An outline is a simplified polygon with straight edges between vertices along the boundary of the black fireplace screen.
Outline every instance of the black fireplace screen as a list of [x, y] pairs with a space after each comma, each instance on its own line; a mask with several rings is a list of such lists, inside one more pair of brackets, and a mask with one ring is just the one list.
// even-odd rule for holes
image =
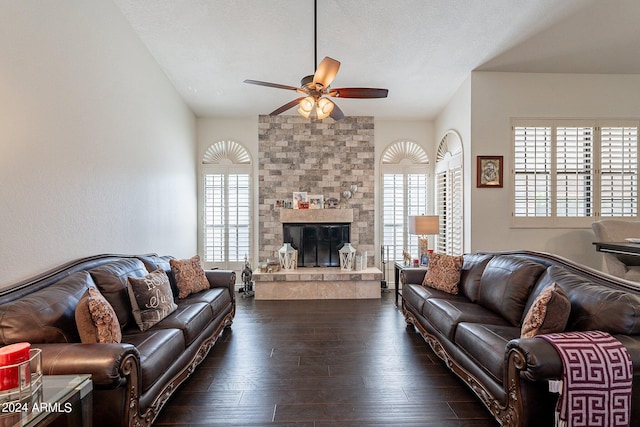
[[283, 242], [291, 244], [298, 252], [298, 267], [335, 267], [340, 266], [338, 250], [346, 243], [350, 241], [350, 224], [346, 223], [318, 224], [288, 224], [283, 224]]

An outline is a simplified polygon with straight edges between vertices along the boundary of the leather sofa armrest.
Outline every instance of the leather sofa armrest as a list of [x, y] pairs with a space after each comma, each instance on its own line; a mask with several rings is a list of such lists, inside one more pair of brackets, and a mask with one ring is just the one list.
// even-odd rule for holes
[[538, 338], [514, 339], [507, 343], [507, 354], [511, 352], [518, 352], [523, 355], [524, 365], [520, 372], [520, 376], [531, 381], [557, 380], [562, 378], [563, 366], [560, 357], [554, 347], [546, 340]]
[[403, 286], [407, 284], [422, 284], [425, 276], [428, 270], [424, 268], [412, 268], [408, 267], [402, 269], [400, 273], [400, 280]]
[[205, 270], [205, 274], [209, 283], [211, 288], [226, 287], [229, 291], [232, 297], [234, 295], [236, 278], [236, 273], [232, 270], [225, 270], [217, 269], [215, 270]]
[[116, 344], [91, 344], [69, 343], [42, 344], [38, 343], [31, 346], [41, 349], [43, 375], [91, 374], [94, 385], [99, 385], [103, 388], [116, 388], [129, 377], [131, 369], [130, 363], [136, 363], [134, 369], [139, 371], [139, 365], [140, 355], [138, 351], [133, 345], [124, 343]]
[[[521, 371], [520, 376], [532, 381], [551, 380], [562, 379], [563, 367], [561, 359], [554, 347], [548, 341], [538, 338], [528, 338], [511, 340], [507, 345], [507, 352], [515, 351], [522, 354], [526, 364]], [[640, 376], [640, 336], [636, 335], [614, 335], [625, 347], [630, 355], [633, 367], [634, 376]]]

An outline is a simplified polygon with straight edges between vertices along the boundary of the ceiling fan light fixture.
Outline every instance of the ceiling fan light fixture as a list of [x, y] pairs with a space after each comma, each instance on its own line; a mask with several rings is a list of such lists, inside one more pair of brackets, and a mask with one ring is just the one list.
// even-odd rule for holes
[[299, 114], [306, 118], [309, 118], [312, 112], [315, 105], [315, 101], [314, 97], [310, 96], [307, 96], [300, 101], [298, 111]]
[[330, 89], [331, 84], [336, 76], [340, 67], [340, 62], [327, 56], [317, 65], [317, 0], [314, 0], [314, 42], [315, 72], [302, 78], [300, 88], [286, 85], [255, 80], [245, 79], [245, 83], [275, 88], [295, 91], [303, 95], [303, 97], [292, 100], [273, 111], [269, 115], [278, 115], [298, 105], [297, 111], [302, 117], [323, 119], [330, 116], [333, 120], [340, 120], [344, 118], [344, 114], [338, 105], [327, 99], [323, 96], [335, 97], [368, 99], [377, 98], [386, 98], [388, 93], [387, 89], [361, 87]]
[[316, 114], [318, 119], [324, 119], [330, 115], [334, 108], [334, 103], [330, 100], [326, 98], [320, 98], [317, 102]]

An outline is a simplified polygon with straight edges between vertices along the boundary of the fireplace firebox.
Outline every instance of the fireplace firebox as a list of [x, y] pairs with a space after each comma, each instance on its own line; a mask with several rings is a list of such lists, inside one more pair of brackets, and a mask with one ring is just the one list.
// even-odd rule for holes
[[295, 223], [287, 223], [283, 225], [283, 242], [291, 244], [294, 248], [298, 250], [298, 267], [336, 267], [340, 266], [339, 255], [338, 250], [346, 243], [350, 241], [350, 224], [346, 223], [299, 224]]

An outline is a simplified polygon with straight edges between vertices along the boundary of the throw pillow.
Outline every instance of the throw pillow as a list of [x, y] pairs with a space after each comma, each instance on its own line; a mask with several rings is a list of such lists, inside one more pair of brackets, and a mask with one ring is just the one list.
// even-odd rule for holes
[[571, 311], [571, 304], [565, 292], [555, 283], [542, 290], [536, 298], [531, 306], [524, 319], [521, 331], [521, 338], [531, 338], [537, 335], [562, 332], [565, 328]]
[[127, 290], [131, 301], [133, 316], [141, 331], [145, 331], [163, 319], [178, 308], [175, 304], [169, 280], [167, 275], [163, 269], [159, 268], [142, 278], [130, 277], [128, 279]]
[[178, 298], [184, 298], [191, 294], [196, 293], [209, 288], [209, 283], [201, 266], [199, 254], [187, 260], [178, 260], [170, 259], [170, 265], [175, 277], [178, 290]]
[[451, 294], [458, 294], [458, 285], [460, 281], [461, 270], [463, 263], [463, 256], [455, 256], [432, 253], [429, 256], [428, 270], [425, 276], [422, 284]]
[[77, 304], [75, 314], [76, 322], [82, 343], [120, 343], [122, 338], [120, 326], [114, 309], [102, 295], [96, 287], [90, 286]]

